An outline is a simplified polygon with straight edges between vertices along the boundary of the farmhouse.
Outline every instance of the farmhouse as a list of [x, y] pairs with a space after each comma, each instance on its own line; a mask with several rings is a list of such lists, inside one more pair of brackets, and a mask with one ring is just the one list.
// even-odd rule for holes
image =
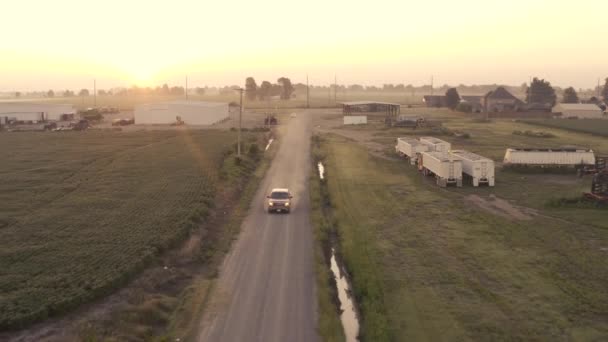
[[484, 96], [483, 103], [486, 107], [489, 112], [515, 112], [523, 110], [525, 106], [524, 102], [517, 98], [508, 91], [503, 87], [499, 87], [495, 90], [490, 92]]
[[594, 104], [568, 104], [562, 103], [553, 107], [552, 111], [555, 115], [559, 115], [563, 118], [582, 118], [580, 119], [589, 118], [601, 118], [605, 117], [601, 108]]
[[179, 122], [191, 125], [211, 125], [219, 122], [229, 117], [229, 103], [193, 101], [173, 101], [171, 102], [166, 102], [147, 104], [136, 106], [134, 113], [135, 124], [171, 124]]
[[29, 121], [33, 122], [46, 121], [57, 121], [74, 119], [75, 111], [74, 107], [69, 104], [34, 103], [28, 102], [0, 102], [0, 117], [2, 121]]

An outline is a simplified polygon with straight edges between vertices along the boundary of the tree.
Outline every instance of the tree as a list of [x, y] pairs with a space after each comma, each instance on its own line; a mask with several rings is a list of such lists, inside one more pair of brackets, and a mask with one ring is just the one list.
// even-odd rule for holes
[[54, 95], [55, 95], [53, 90], [49, 90], [47, 93], [47, 97], [54, 97]]
[[99, 90], [98, 91], [98, 95], [100, 96], [104, 96], [108, 94], [105, 90], [101, 89]]
[[289, 78], [283, 77], [282, 77], [277, 80], [278, 84], [282, 87], [281, 95], [281, 99], [288, 100], [291, 98], [291, 94], [293, 93], [294, 89], [291, 82]]
[[256, 83], [254, 78], [252, 77], [247, 77], [246, 80], [245, 90], [247, 99], [251, 101], [255, 100], [255, 99], [257, 95], [257, 83]]
[[269, 96], [271, 91], [272, 85], [271, 83], [267, 81], [263, 81], [257, 91], [257, 95], [259, 99], [260, 100], [264, 100]]
[[170, 94], [173, 95], [185, 95], [185, 91], [184, 87], [179, 86], [175, 86], [170, 88]]
[[605, 80], [605, 82], [604, 86], [602, 90], [602, 95], [605, 103], [608, 103], [608, 76]]
[[63, 93], [63, 97], [70, 97], [74, 96], [74, 92], [69, 90], [65, 90]]
[[457, 88], [449, 88], [446, 92], [446, 102], [448, 107], [453, 110], [456, 108], [460, 101], [460, 97], [456, 89]]
[[21, 92], [17, 91], [15, 94], [15, 96], [16, 98], [20, 98], [21, 96]]
[[89, 96], [90, 94], [88, 89], [81, 89], [79, 93], [79, 96]]
[[200, 96], [203, 96], [205, 93], [205, 88], [200, 87], [196, 87], [195, 89], [195, 93]]
[[542, 79], [534, 78], [530, 86], [527, 90], [526, 95], [526, 102], [529, 104], [535, 103], [542, 104], [550, 104], [551, 106], [555, 105], [557, 98], [555, 91], [549, 82]]
[[168, 95], [170, 92], [169, 86], [165, 83], [164, 85], [163, 83], [162, 90], [162, 94]]
[[562, 102], [565, 103], [579, 103], [579, 99], [576, 91], [573, 87], [569, 87], [564, 90], [563, 98]]

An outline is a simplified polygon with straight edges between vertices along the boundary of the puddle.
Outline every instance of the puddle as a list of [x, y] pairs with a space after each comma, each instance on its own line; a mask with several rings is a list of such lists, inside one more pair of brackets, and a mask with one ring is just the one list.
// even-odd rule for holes
[[338, 264], [335, 254], [335, 251], [332, 247], [331, 264], [331, 270], [335, 277], [341, 312], [340, 318], [345, 332], [346, 342], [354, 342], [358, 341], [357, 337], [359, 330], [359, 323], [354, 304], [354, 299], [351, 294], [351, 288], [349, 283], [345, 276], [342, 268]]
[[324, 167], [322, 163], [320, 161], [318, 164], [318, 167], [320, 179], [324, 179]]
[[268, 143], [265, 148], [265, 151], [268, 150], [274, 139], [270, 139], [268, 142]]

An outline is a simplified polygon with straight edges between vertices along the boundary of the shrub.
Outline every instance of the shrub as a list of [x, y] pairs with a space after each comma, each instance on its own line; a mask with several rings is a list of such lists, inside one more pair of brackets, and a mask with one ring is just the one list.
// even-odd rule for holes
[[456, 111], [467, 113], [472, 113], [473, 109], [472, 105], [468, 103], [464, 102], [466, 103], [460, 102], [456, 107]]
[[259, 155], [260, 149], [257, 143], [252, 143], [249, 147], [249, 148], [248, 152], [250, 156], [256, 157]]

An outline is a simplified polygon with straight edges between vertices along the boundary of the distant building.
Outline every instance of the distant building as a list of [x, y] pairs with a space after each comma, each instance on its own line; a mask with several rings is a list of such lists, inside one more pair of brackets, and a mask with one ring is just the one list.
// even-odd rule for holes
[[447, 107], [447, 97], [444, 95], [426, 95], [424, 96], [423, 97], [423, 101], [426, 105], [426, 107], [433, 108]]
[[577, 118], [581, 119], [590, 118], [604, 118], [605, 116], [601, 108], [594, 104], [569, 104], [561, 103], [552, 108], [552, 113], [553, 113], [562, 117], [563, 118]]
[[477, 95], [473, 96], [469, 95], [463, 95], [462, 94], [460, 103], [465, 103], [470, 105], [473, 113], [479, 113], [483, 111], [483, 107], [482, 103], [483, 99], [483, 96], [479, 96]]
[[495, 90], [490, 92], [484, 96], [482, 103], [483, 105], [487, 106], [487, 110], [490, 112], [516, 112], [521, 111], [525, 109], [525, 103], [513, 95], [503, 87], [499, 87]]
[[191, 125], [211, 125], [219, 122], [229, 117], [229, 103], [193, 101], [173, 101], [171, 102], [166, 102], [138, 105], [135, 109], [134, 114], [135, 124], [171, 124], [179, 122]]
[[73, 106], [69, 104], [37, 103], [27, 102], [0, 102], [0, 117], [4, 118], [5, 122], [12, 121], [33, 122], [70, 120], [74, 118], [75, 110]]

